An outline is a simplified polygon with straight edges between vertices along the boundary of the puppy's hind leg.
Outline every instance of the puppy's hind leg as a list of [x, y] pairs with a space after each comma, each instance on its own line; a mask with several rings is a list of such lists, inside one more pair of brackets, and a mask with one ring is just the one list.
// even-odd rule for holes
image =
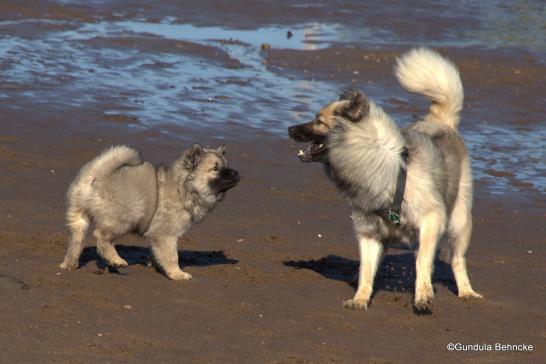
[[80, 256], [83, 249], [85, 236], [90, 223], [90, 220], [87, 214], [83, 211], [69, 207], [67, 214], [67, 224], [70, 232], [70, 236], [64, 260], [59, 266], [61, 269], [72, 270], [77, 268], [78, 266]]
[[174, 280], [188, 280], [193, 279], [191, 275], [181, 270], [178, 263], [177, 239], [173, 237], [168, 237], [161, 239], [156, 239], [152, 240], [152, 251], [156, 262], [163, 270], [168, 278]]
[[119, 256], [114, 246], [112, 241], [114, 236], [97, 228], [93, 233], [97, 241], [97, 251], [100, 256], [104, 259], [109, 266], [116, 267], [126, 267], [128, 264], [124, 259]]
[[379, 241], [375, 239], [362, 236], [359, 236], [360, 262], [358, 288], [354, 298], [343, 302], [345, 308], [366, 310], [373, 291], [373, 283], [378, 266], [380, 262], [383, 250], [383, 244]]

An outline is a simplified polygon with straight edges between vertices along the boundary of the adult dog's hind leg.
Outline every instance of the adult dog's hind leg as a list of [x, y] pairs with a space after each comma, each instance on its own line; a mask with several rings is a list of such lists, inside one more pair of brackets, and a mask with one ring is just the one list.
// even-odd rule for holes
[[430, 213], [423, 218], [419, 233], [419, 248], [416, 261], [416, 273], [415, 296], [414, 306], [416, 311], [420, 313], [427, 313], [431, 311], [432, 305], [432, 301], [434, 294], [432, 283], [432, 276], [434, 265], [434, 260], [436, 253], [438, 242], [440, 237], [443, 233], [445, 225], [445, 219], [444, 215], [437, 213]]
[[67, 223], [70, 233], [70, 237], [65, 255], [64, 260], [59, 267], [68, 270], [76, 269], [78, 266], [80, 256], [83, 249], [85, 236], [90, 223], [90, 219], [85, 212], [71, 208], [69, 208], [67, 214]]
[[360, 262], [358, 289], [353, 299], [344, 301], [343, 305], [345, 308], [356, 309], [362, 309], [366, 310], [373, 291], [373, 283], [378, 266], [380, 262], [383, 250], [383, 246], [381, 242], [376, 239], [362, 236], [359, 236]]
[[97, 251], [100, 256], [106, 261], [109, 266], [118, 267], [126, 267], [128, 264], [124, 259], [119, 256], [112, 242], [113, 238], [111, 234], [105, 232], [97, 228], [93, 233], [96, 239], [97, 243]]
[[448, 231], [450, 243], [449, 248], [450, 258], [451, 264], [457, 285], [459, 297], [466, 298], [470, 297], [479, 298], [483, 297], [473, 290], [468, 277], [466, 262], [466, 252], [470, 242], [472, 231], [472, 216], [471, 212], [472, 202], [472, 180], [469, 159], [464, 159], [462, 167], [462, 173], [459, 185], [459, 189], [455, 203], [449, 220]]
[[152, 250], [155, 260], [165, 273], [168, 278], [174, 280], [188, 280], [192, 278], [190, 274], [185, 272], [180, 269], [178, 262], [177, 239], [173, 237], [167, 237], [169, 238], [157, 239], [152, 240]]
[[457, 205], [454, 210], [449, 224], [450, 244], [449, 248], [450, 252], [451, 265], [457, 285], [458, 291], [458, 296], [462, 298], [482, 298], [482, 296], [474, 291], [470, 283], [468, 276], [466, 264], [466, 252], [470, 241], [472, 230], [472, 223], [470, 214], [466, 211], [461, 211]]

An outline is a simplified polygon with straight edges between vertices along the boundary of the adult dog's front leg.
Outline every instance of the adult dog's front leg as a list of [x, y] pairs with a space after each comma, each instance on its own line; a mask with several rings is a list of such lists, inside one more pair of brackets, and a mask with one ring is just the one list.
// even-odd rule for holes
[[351, 300], [344, 301], [343, 305], [345, 308], [366, 310], [373, 291], [373, 282], [383, 251], [383, 246], [381, 242], [376, 239], [363, 236], [358, 236], [360, 253], [360, 263], [358, 287], [357, 291], [353, 299]]

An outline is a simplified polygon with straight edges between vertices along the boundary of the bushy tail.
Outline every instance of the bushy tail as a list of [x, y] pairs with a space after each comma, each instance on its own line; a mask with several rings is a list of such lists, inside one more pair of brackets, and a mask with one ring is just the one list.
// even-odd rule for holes
[[457, 129], [459, 122], [459, 113], [462, 109], [464, 96], [462, 84], [458, 70], [454, 64], [434, 51], [426, 48], [415, 48], [404, 54], [398, 59], [395, 69], [395, 73], [402, 86], [411, 92], [422, 94], [430, 98], [433, 103], [425, 120], [448, 125], [454, 129]]
[[142, 159], [139, 152], [137, 150], [124, 146], [114, 146], [107, 149], [94, 159], [82, 167], [81, 171], [76, 179], [75, 184], [80, 185], [90, 185], [95, 179], [101, 179], [110, 174], [117, 169], [125, 165], [129, 165], [134, 166], [142, 163]]
[[138, 151], [125, 146], [115, 146], [107, 149], [94, 159], [82, 167], [77, 177], [71, 184], [67, 194], [68, 205], [66, 217], [69, 230], [71, 234], [65, 258], [60, 267], [64, 269], [76, 269], [78, 266], [78, 261], [84, 245], [85, 236], [91, 220], [87, 202], [93, 194], [93, 181], [102, 179], [124, 165], [130, 165], [134, 166], [142, 163], [141, 157]]

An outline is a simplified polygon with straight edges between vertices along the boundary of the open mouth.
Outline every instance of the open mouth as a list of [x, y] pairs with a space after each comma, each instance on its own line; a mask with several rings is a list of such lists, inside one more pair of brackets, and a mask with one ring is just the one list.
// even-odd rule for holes
[[309, 144], [305, 150], [306, 151], [299, 149], [298, 156], [301, 161], [306, 163], [315, 161], [320, 160], [322, 156], [327, 150], [326, 144], [323, 139], [322, 141], [314, 141]]

